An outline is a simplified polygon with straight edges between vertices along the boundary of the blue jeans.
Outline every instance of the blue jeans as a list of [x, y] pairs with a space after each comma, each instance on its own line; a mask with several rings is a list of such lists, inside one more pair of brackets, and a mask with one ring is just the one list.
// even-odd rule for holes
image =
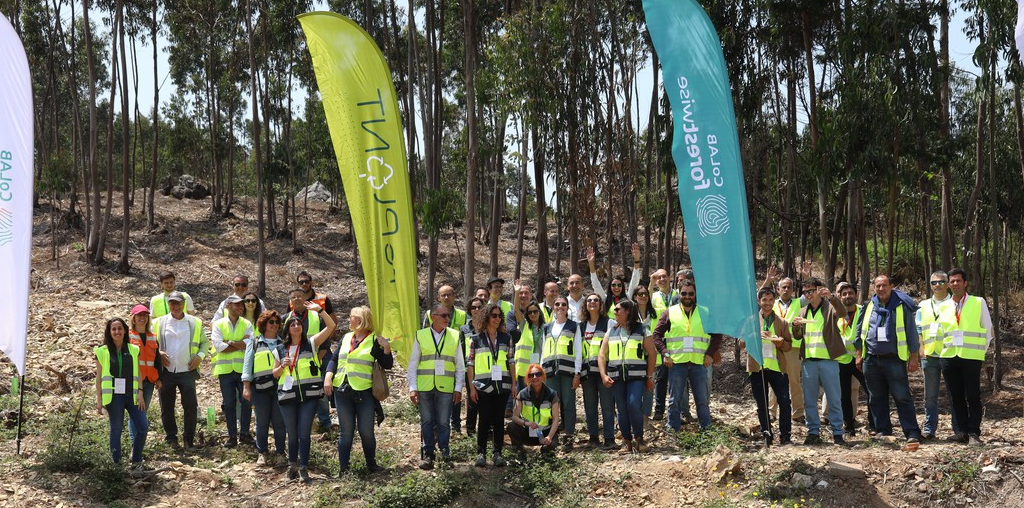
[[[942, 376], [942, 372], [940, 358], [935, 356], [930, 356], [921, 358], [921, 365], [924, 376], [924, 401], [925, 419], [922, 431], [926, 434], [933, 434], [938, 430], [939, 406], [940, 380]], [[958, 429], [955, 414], [951, 412], [951, 423], [955, 433]]]
[[833, 436], [842, 436], [844, 423], [841, 403], [831, 403], [831, 401], [841, 401], [841, 391], [839, 375], [839, 363], [834, 360], [812, 359], [804, 359], [801, 366], [802, 385], [805, 416], [808, 434], [820, 434], [821, 418], [818, 409], [818, 396], [819, 388], [823, 389], [827, 398], [830, 402], [828, 417]]
[[366, 464], [368, 468], [376, 464], [375, 455], [376, 443], [374, 433], [374, 398], [370, 389], [357, 391], [346, 385], [347, 389], [343, 392], [339, 389], [334, 390], [335, 403], [339, 419], [339, 432], [338, 443], [339, 463], [342, 471], [348, 470], [352, 445], [357, 424]]
[[869, 393], [869, 403], [870, 415], [875, 424], [875, 428], [881, 435], [891, 435], [893, 431], [889, 407], [890, 394], [895, 402], [901, 428], [907, 438], [921, 438], [921, 433], [916, 418], [916, 411], [913, 398], [910, 391], [907, 373], [907, 363], [896, 357], [882, 357], [868, 354], [863, 363], [863, 369]]
[[233, 373], [218, 375], [218, 380], [222, 396], [222, 410], [225, 417], [229, 437], [238, 438], [238, 416], [236, 410], [236, 405], [240, 405], [241, 411], [240, 419], [242, 435], [246, 436], [250, 435], [250, 428], [252, 412], [251, 404], [242, 397], [243, 389], [243, 383], [241, 379], [241, 373]]
[[644, 434], [642, 407], [642, 401], [646, 390], [645, 379], [626, 381], [616, 380], [611, 388], [618, 412], [618, 423], [623, 439], [629, 441], [636, 438], [642, 439]]
[[275, 451], [279, 454], [284, 454], [286, 436], [284, 419], [279, 405], [276, 391], [272, 389], [261, 393], [252, 388], [251, 393], [253, 406], [255, 407], [256, 421], [256, 448], [259, 453], [268, 453], [268, 447], [269, 429], [273, 427], [275, 442]]
[[701, 429], [710, 428], [711, 422], [709, 404], [709, 397], [707, 368], [702, 364], [686, 363], [675, 363], [668, 371], [668, 424], [671, 429], [678, 431], [681, 426], [681, 411], [685, 400], [688, 400], [688, 387], [692, 386], [699, 424]]
[[[706, 366], [706, 386], [707, 400], [710, 401], [713, 372], [713, 366]], [[684, 391], [682, 394], [681, 410], [683, 411], [683, 414], [690, 415], [690, 400], [688, 392]]]
[[130, 395], [120, 394], [113, 394], [110, 403], [105, 406], [108, 413], [110, 423], [109, 444], [114, 463], [120, 463], [122, 454], [121, 445], [121, 439], [124, 428], [124, 415], [126, 411], [130, 420], [139, 432], [131, 441], [132, 450], [131, 463], [137, 463], [142, 461], [142, 455], [149, 426], [147, 415], [134, 404]]
[[564, 373], [550, 375], [546, 381], [546, 385], [557, 393], [559, 398], [561, 411], [560, 420], [565, 429], [564, 434], [567, 439], [574, 436], [577, 417], [576, 408], [576, 399], [575, 392], [572, 388], [573, 376]]
[[436, 445], [440, 450], [443, 457], [450, 457], [450, 444], [451, 428], [450, 423], [453, 406], [453, 394], [434, 390], [418, 392], [419, 396], [419, 410], [421, 421], [422, 456], [433, 459], [435, 455], [435, 430], [437, 441]]
[[309, 454], [311, 441], [312, 425], [318, 405], [319, 398], [303, 400], [288, 404], [280, 405], [280, 411], [287, 431], [288, 443], [288, 459], [291, 464], [298, 462], [302, 467], [307, 467], [309, 462]]
[[615, 415], [614, 410], [614, 397], [610, 389], [605, 387], [601, 382], [600, 375], [596, 372], [591, 372], [582, 382], [585, 413], [588, 432], [591, 437], [596, 437], [598, 433], [598, 406], [600, 402], [601, 420], [603, 427], [603, 436], [606, 442], [614, 440]]
[[[148, 419], [148, 412], [154, 391], [155, 385], [147, 380], [143, 380], [143, 398], [144, 398], [147, 415], [147, 421]], [[135, 430], [133, 421], [129, 418], [128, 428], [130, 440], [134, 441], [135, 435]]]

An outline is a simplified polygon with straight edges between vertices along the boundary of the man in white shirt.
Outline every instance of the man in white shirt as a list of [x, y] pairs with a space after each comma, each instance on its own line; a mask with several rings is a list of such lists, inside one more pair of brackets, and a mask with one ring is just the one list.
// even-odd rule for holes
[[583, 279], [579, 274], [573, 274], [569, 276], [567, 284], [569, 293], [567, 299], [569, 307], [568, 314], [568, 318], [573, 321], [580, 322], [580, 309], [584, 307], [584, 301], [585, 297], [583, 291], [584, 290]]
[[[247, 276], [243, 275], [236, 275], [233, 280], [233, 295], [242, 298], [249, 290], [249, 280]], [[212, 321], [217, 321], [225, 316], [225, 307], [228, 301], [227, 298], [221, 302], [217, 310], [214, 314]], [[267, 310], [268, 308], [263, 300], [260, 298], [260, 308]]]
[[162, 386], [159, 392], [159, 397], [161, 408], [161, 418], [165, 433], [165, 439], [173, 448], [178, 446], [175, 410], [177, 391], [181, 392], [184, 421], [183, 439], [187, 450], [193, 451], [198, 408], [195, 382], [199, 376], [199, 367], [209, 348], [209, 342], [202, 329], [202, 319], [184, 313], [184, 296], [176, 291], [167, 295], [170, 314], [164, 316], [152, 324], [160, 350], [161, 363], [163, 368], [160, 375]]
[[452, 315], [445, 305], [439, 302], [431, 308], [430, 315], [431, 326], [417, 332], [410, 356], [407, 378], [412, 402], [418, 405], [421, 418], [421, 469], [432, 469], [435, 458], [435, 436], [444, 461], [450, 461], [451, 412], [454, 405], [460, 403], [465, 377], [465, 362], [462, 349], [459, 345], [459, 332], [447, 326]]
[[[229, 449], [237, 446], [239, 435], [244, 443], [254, 443], [250, 430], [252, 407], [250, 403], [242, 397], [243, 390], [242, 373], [246, 345], [251, 342], [253, 337], [253, 325], [240, 315], [244, 312], [243, 300], [234, 294], [227, 298], [226, 310], [228, 315], [212, 324], [211, 340], [216, 351], [213, 372], [218, 381], [222, 396], [222, 409], [226, 422], [228, 433], [228, 440], [224, 446]], [[236, 406], [240, 404], [240, 415], [236, 414]], [[241, 429], [237, 428], [240, 420]]]

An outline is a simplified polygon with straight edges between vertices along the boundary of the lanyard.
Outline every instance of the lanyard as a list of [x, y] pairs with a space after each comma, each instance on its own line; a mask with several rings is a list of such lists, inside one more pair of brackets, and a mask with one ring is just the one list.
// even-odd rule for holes
[[689, 314], [686, 311], [680, 303], [680, 307], [681, 307], [686, 318], [686, 331], [687, 335], [689, 335], [692, 325], [691, 317], [695, 313], [695, 309], [691, 310]]
[[497, 365], [498, 355], [499, 349], [499, 345], [496, 335], [493, 340], [492, 340], [489, 334], [485, 334], [492, 359], [491, 365]]
[[762, 316], [763, 331], [770, 331], [774, 323], [774, 319], [775, 317], [774, 313], [769, 313], [769, 316], [767, 317]]
[[444, 341], [446, 337], [446, 330], [442, 332], [439, 342], [435, 338], [435, 355], [439, 357], [444, 346]]
[[960, 301], [956, 303], [956, 314], [957, 324], [960, 325], [960, 318], [962, 309], [967, 300], [968, 296], [965, 292], [964, 297]]
[[356, 336], [353, 332], [353, 339], [351, 342], [350, 350], [349, 352], [350, 354], [355, 351], [355, 349], [359, 347], [364, 340], [369, 336], [369, 334], [360, 339], [357, 340]]
[[[933, 321], [937, 321], [939, 317], [939, 314], [936, 309], [935, 306], [934, 300], [930, 301], [930, 306], [932, 310], [933, 316]], [[957, 313], [958, 323], [959, 321], [959, 309]]]

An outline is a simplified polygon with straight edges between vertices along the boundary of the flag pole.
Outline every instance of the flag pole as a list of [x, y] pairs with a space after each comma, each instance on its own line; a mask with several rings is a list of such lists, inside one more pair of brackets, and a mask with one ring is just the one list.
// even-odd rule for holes
[[20, 456], [21, 443], [22, 437], [22, 430], [24, 394], [24, 375], [20, 375], [19, 390], [19, 405], [17, 421], [16, 453], [16, 455]]

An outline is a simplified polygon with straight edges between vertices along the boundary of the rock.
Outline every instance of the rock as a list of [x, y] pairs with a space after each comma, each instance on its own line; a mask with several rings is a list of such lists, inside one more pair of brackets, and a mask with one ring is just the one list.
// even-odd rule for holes
[[332, 193], [323, 185], [318, 181], [303, 189], [299, 190], [295, 197], [296, 203], [304, 199], [304, 198], [313, 201], [319, 201], [328, 203], [332, 201]]
[[826, 481], [822, 480], [815, 485], [819, 490], [824, 490], [828, 488], [830, 484]]
[[982, 468], [981, 471], [983, 473], [989, 472], [993, 472], [997, 473], [999, 472], [999, 468], [997, 466], [993, 465], [987, 465]]
[[218, 483], [216, 480], [210, 480], [209, 487], [210, 489], [214, 489], [217, 487]]
[[863, 467], [858, 464], [842, 462], [830, 462], [827, 465], [829, 473], [832, 477], [853, 479], [866, 477]]
[[922, 493], [927, 493], [929, 489], [928, 484], [923, 482], [917, 486], [917, 490]]
[[196, 178], [190, 175], [181, 175], [178, 180], [178, 184], [170, 188], [169, 194], [177, 199], [189, 198], [190, 199], [204, 199], [210, 195], [208, 187]]
[[813, 484], [813, 477], [796, 472], [795, 471], [791, 479], [791, 485], [795, 488], [801, 489], [805, 489], [810, 488]]
[[736, 457], [732, 451], [721, 444], [711, 455], [707, 460], [705, 465], [709, 475], [718, 480], [731, 473], [735, 474], [740, 472], [742, 468], [742, 464], [740, 459]]
[[75, 302], [75, 305], [80, 308], [90, 310], [101, 310], [106, 309], [114, 305], [114, 304], [108, 301], [79, 301]]

